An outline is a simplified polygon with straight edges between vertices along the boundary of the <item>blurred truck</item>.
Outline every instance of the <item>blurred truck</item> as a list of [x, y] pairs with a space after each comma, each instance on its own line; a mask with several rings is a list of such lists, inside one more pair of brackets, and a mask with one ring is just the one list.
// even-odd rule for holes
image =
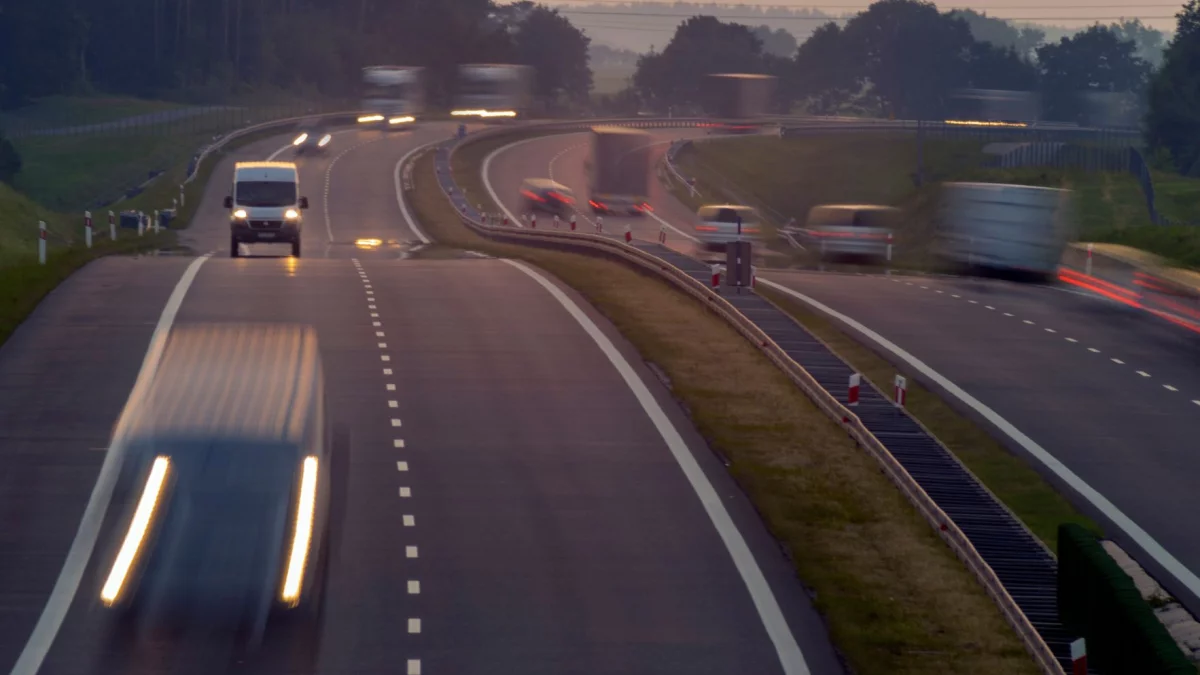
[[393, 66], [382, 65], [365, 67], [362, 71], [363, 101], [363, 111], [357, 120], [361, 124], [376, 124], [392, 128], [410, 126], [425, 112], [425, 93], [424, 68], [414, 66]]
[[773, 97], [777, 78], [768, 75], [724, 73], [726, 74], [711, 74], [705, 79], [703, 95], [704, 106], [707, 112], [714, 118], [712, 129], [727, 132], [750, 132], [757, 129], [758, 118], [766, 113]]
[[1072, 191], [1052, 188], [988, 183], [947, 183], [943, 185], [936, 218], [937, 250], [948, 263], [972, 272], [1015, 272], [1045, 280], [1055, 277], [1067, 243], [1077, 234]]
[[649, 208], [648, 203], [652, 138], [646, 131], [621, 127], [598, 126], [592, 128], [591, 156], [586, 163], [589, 180], [589, 204], [596, 214], [641, 215]]
[[513, 64], [465, 64], [459, 66], [455, 106], [452, 115], [459, 117], [500, 118], [515, 118], [529, 109], [533, 79], [533, 70], [530, 66]]

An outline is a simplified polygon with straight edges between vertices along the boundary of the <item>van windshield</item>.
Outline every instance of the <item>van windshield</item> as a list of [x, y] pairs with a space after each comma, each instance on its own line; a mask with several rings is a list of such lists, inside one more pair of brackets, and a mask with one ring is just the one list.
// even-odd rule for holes
[[247, 181], [236, 183], [235, 201], [239, 206], [262, 207], [275, 207], [292, 206], [297, 202], [297, 186], [294, 182], [271, 181]]

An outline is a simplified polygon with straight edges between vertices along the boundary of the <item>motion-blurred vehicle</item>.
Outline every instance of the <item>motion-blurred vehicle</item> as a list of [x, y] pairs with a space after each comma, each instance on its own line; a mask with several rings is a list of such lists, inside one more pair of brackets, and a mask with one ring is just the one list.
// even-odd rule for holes
[[302, 211], [308, 208], [308, 198], [300, 195], [297, 166], [291, 162], [240, 162], [235, 164], [232, 195], [225, 197], [224, 207], [230, 209], [231, 257], [238, 257], [240, 243], [290, 243], [293, 257], [301, 257]]
[[364, 67], [362, 71], [363, 91], [363, 112], [358, 118], [359, 124], [376, 125], [388, 128], [405, 128], [414, 124], [425, 111], [425, 89], [424, 68], [416, 66], [396, 66], [380, 65]]
[[1075, 212], [1071, 190], [1018, 185], [961, 182], [943, 184], [935, 225], [937, 238], [936, 251], [951, 264], [972, 271], [992, 271], [1015, 272], [1043, 279], [1055, 277], [1067, 243], [1076, 235]]
[[651, 173], [650, 158], [653, 139], [647, 132], [638, 129], [610, 126], [592, 127], [591, 155], [584, 164], [589, 178], [589, 205], [595, 213], [634, 216], [641, 215], [650, 208], [648, 203], [649, 183]]
[[823, 258], [844, 257], [866, 258], [876, 262], [887, 258], [890, 239], [900, 222], [902, 211], [894, 207], [878, 205], [862, 205], [832, 204], [814, 206], [809, 212], [805, 227], [800, 231], [809, 246]]
[[762, 116], [767, 112], [776, 86], [777, 78], [769, 75], [734, 73], [715, 73], [705, 77], [702, 91], [704, 108], [714, 119], [705, 126], [708, 134], [758, 134]]
[[485, 119], [508, 119], [515, 118], [525, 113], [529, 106], [533, 79], [533, 70], [530, 66], [514, 64], [464, 64], [459, 66], [455, 106], [451, 114], [456, 117], [477, 117]]
[[306, 326], [274, 324], [196, 324], [176, 328], [170, 333], [152, 382], [121, 423], [114, 441], [124, 452], [114, 503], [129, 502], [114, 528], [112, 546], [101, 556], [99, 600], [125, 623], [141, 629], [165, 621], [181, 621], [247, 629], [256, 644], [269, 620], [317, 616], [322, 601], [326, 567], [333, 453], [347, 450], [336, 445], [326, 411], [323, 375], [315, 330]]
[[723, 205], [706, 205], [699, 208], [697, 214], [698, 222], [695, 226], [695, 237], [707, 250], [724, 250], [726, 244], [740, 240], [756, 241], [761, 231], [761, 219], [756, 209], [748, 206], [727, 204]]
[[293, 141], [294, 152], [297, 156], [308, 155], [318, 155], [323, 154], [327, 151], [332, 140], [332, 135], [319, 125], [315, 125], [308, 128], [301, 129], [299, 133]]
[[522, 185], [521, 192], [525, 212], [535, 211], [541, 211], [561, 216], [565, 215], [571, 211], [574, 204], [574, 196], [571, 190], [565, 186], [550, 179], [535, 178], [525, 180]]

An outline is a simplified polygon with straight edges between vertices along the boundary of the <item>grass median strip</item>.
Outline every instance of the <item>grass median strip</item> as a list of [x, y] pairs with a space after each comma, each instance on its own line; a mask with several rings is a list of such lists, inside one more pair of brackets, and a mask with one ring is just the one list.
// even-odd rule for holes
[[[717, 317], [666, 284], [609, 261], [576, 254], [492, 243], [463, 227], [435, 184], [431, 154], [418, 159], [410, 201], [424, 228], [439, 244], [529, 261], [576, 289], [604, 314], [644, 356], [667, 373], [674, 395], [685, 405], [699, 431], [722, 456], [789, 555], [853, 673], [864, 675], [898, 675], [961, 672], [994, 674], [1035, 673], [1037, 669], [982, 588], [886, 478], [872, 458], [854, 445], [836, 423], [829, 420], [766, 358]], [[466, 147], [456, 163], [466, 168], [471, 157], [481, 158], [498, 145], [488, 142]], [[478, 180], [464, 187], [472, 197], [478, 195]]]

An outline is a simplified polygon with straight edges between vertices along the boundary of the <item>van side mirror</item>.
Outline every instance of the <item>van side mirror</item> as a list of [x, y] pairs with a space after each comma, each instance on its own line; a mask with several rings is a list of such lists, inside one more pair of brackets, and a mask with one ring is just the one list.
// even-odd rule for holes
[[307, 197], [301, 196], [299, 199], [299, 205], [298, 203], [300, 209], [309, 209], [309, 203]]
[[226, 196], [223, 201], [224, 208], [233, 208], [233, 198], [230, 196]]

